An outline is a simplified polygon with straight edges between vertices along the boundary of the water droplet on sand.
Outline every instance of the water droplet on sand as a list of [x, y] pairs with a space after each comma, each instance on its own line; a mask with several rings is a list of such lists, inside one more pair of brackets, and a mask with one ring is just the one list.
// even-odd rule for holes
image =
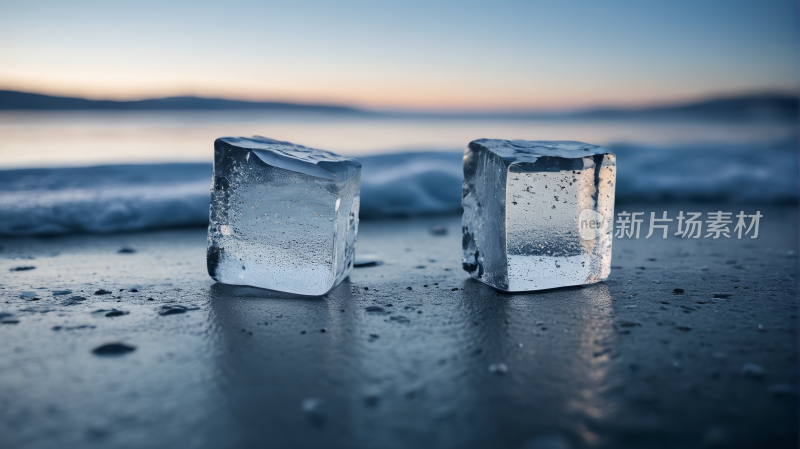
[[318, 398], [307, 398], [302, 401], [301, 406], [302, 410], [305, 412], [310, 423], [316, 426], [324, 426], [326, 418], [325, 408], [325, 404], [323, 400]]
[[37, 297], [36, 293], [31, 291], [24, 291], [20, 293], [20, 298], [25, 300], [27, 301], [40, 300]]
[[790, 383], [774, 383], [769, 386], [768, 390], [771, 395], [775, 397], [796, 397], [798, 393], [796, 386]]
[[490, 364], [488, 368], [488, 369], [490, 373], [499, 374], [503, 374], [507, 373], [508, 369], [506, 365], [502, 363], [497, 363], [499, 364]]
[[756, 379], [760, 379], [764, 377], [765, 373], [764, 368], [758, 365], [752, 363], [748, 363], [743, 366], [742, 370], [742, 374], [748, 377]]
[[430, 228], [430, 233], [433, 235], [439, 236], [443, 236], [448, 234], [448, 230], [446, 227], [439, 225], [435, 225]]

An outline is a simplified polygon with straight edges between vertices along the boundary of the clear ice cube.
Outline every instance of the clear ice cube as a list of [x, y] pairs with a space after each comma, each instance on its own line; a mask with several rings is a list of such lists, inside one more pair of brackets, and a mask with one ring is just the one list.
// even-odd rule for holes
[[498, 289], [509, 291], [527, 291], [593, 283], [606, 279], [610, 272], [616, 169], [614, 154], [602, 147], [572, 141], [537, 141], [481, 139], [470, 143], [465, 150], [463, 161], [464, 179], [462, 194], [462, 267], [474, 278]]
[[355, 252], [358, 226], [361, 163], [355, 159], [286, 142], [255, 136], [251, 138], [224, 137], [216, 140], [208, 233], [207, 264], [209, 275], [218, 282], [252, 286], [303, 295], [323, 295], [346, 278], [351, 270]]

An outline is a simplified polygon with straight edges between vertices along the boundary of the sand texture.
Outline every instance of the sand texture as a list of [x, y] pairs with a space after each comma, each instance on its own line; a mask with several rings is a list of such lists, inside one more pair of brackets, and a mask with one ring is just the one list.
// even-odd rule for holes
[[[361, 447], [526, 448], [637, 447], [796, 447], [798, 414], [797, 381], [797, 207], [764, 207], [759, 239], [663, 239], [614, 240], [611, 278], [595, 285], [506, 295], [476, 281], [461, 269], [460, 216], [362, 221], [357, 253], [378, 255], [385, 265], [355, 269], [349, 279], [324, 297], [294, 297], [251, 288], [215, 284], [206, 273], [206, 230], [182, 229], [143, 233], [4, 239], [0, 241], [0, 448], [128, 447]], [[626, 204], [627, 211], [707, 210], [706, 206], [678, 205], [658, 208]], [[447, 228], [446, 236], [430, 230], [436, 225]]]

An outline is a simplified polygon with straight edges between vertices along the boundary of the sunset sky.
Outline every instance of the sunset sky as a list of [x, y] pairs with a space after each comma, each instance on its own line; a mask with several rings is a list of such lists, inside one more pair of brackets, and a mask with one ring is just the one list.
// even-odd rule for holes
[[0, 1], [0, 88], [101, 99], [127, 99], [187, 95], [259, 100], [347, 104], [360, 107], [428, 110], [573, 108], [603, 105], [635, 105], [742, 92], [797, 89], [798, 69], [798, 10], [796, 1], [701, 1], [589, 1], [393, 2], [201, 2], [160, 2]]

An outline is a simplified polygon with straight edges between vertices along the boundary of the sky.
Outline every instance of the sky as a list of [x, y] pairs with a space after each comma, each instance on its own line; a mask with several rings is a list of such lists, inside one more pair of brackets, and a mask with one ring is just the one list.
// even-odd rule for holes
[[404, 1], [400, 2], [308, 1], [275, 2], [263, 1], [188, 2], [152, 1], [0, 1], [0, 89], [102, 99], [133, 99], [189, 95], [250, 100], [337, 104], [376, 109], [445, 110], [514, 110], [565, 109], [600, 106], [632, 106], [761, 91], [796, 91], [798, 80], [798, 3], [790, 0], [586, 1]]

